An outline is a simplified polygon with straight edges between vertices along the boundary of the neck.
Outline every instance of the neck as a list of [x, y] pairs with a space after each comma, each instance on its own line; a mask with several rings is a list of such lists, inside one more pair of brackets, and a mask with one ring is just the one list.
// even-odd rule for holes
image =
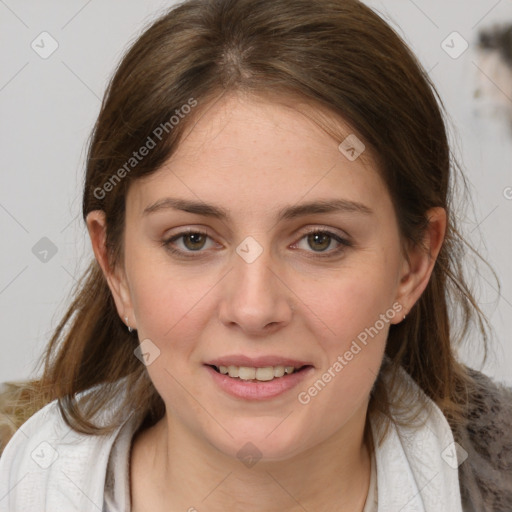
[[[363, 510], [369, 488], [371, 464], [370, 453], [364, 436], [366, 413], [366, 408], [353, 416], [343, 428], [322, 442], [285, 460], [267, 460], [263, 458], [249, 468], [236, 458], [229, 457], [204, 440], [197, 437], [181, 423], [168, 415], [153, 427], [141, 433], [134, 442], [133, 454], [132, 493], [133, 511], [146, 510], [223, 511], [227, 509], [235, 511], [296, 512], [307, 510], [317, 510], [343, 512], [359, 512]], [[139, 498], [143, 498], [144, 508], [138, 506]]]

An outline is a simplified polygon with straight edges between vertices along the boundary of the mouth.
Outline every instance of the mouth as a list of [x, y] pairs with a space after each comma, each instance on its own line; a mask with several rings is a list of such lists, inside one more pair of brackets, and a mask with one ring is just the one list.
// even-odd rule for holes
[[265, 366], [257, 367], [228, 365], [230, 366], [207, 364], [212, 369], [219, 374], [224, 375], [237, 380], [249, 382], [267, 382], [280, 379], [286, 379], [288, 376], [302, 372], [312, 367], [312, 365], [287, 365]]
[[284, 398], [290, 392], [314, 374], [315, 367], [307, 361], [289, 358], [276, 355], [264, 355], [253, 357], [241, 354], [236, 355], [232, 354], [213, 360], [208, 361], [203, 365], [209, 374], [214, 387], [233, 397], [246, 401], [258, 401], [274, 399], [282, 395]]

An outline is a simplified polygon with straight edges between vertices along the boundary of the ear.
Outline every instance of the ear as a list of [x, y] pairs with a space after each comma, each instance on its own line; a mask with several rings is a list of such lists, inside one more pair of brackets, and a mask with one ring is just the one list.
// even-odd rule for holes
[[86, 222], [93, 250], [96, 258], [103, 272], [114, 299], [118, 313], [124, 323], [136, 330], [136, 323], [127, 281], [123, 266], [119, 263], [115, 268], [110, 263], [106, 245], [106, 223], [105, 212], [100, 210], [90, 211], [86, 218]]
[[[426, 227], [422, 245], [411, 246], [407, 251], [407, 258], [404, 257], [402, 270], [399, 284], [397, 292], [396, 301], [404, 306], [404, 316], [409, 312], [420, 297], [427, 286], [431, 276], [437, 258], [442, 246], [445, 237], [447, 220], [446, 212], [444, 208], [436, 207], [431, 209], [427, 212], [428, 224]], [[398, 317], [394, 323], [399, 323], [404, 317]]]

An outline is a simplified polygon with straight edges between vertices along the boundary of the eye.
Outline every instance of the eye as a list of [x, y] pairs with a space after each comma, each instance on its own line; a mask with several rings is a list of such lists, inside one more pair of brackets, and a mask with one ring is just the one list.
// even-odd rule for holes
[[[298, 248], [308, 251], [308, 247], [314, 250], [307, 252], [319, 253], [318, 257], [327, 257], [339, 254], [347, 248], [352, 246], [351, 242], [335, 233], [325, 230], [316, 229], [308, 232], [301, 238], [301, 242], [297, 243]], [[307, 247], [300, 247], [300, 243], [304, 240]], [[334, 245], [335, 247], [331, 250], [328, 249]]]
[[[199, 230], [187, 230], [174, 235], [171, 238], [163, 240], [162, 245], [172, 253], [185, 256], [189, 253], [198, 252], [205, 252], [200, 250], [203, 249], [210, 238], [208, 234]], [[175, 246], [182, 246], [179, 248], [175, 248]], [[179, 241], [181, 243], [175, 243]]]
[[[317, 257], [330, 257], [335, 256], [342, 252], [348, 247], [352, 246], [351, 242], [337, 234], [325, 229], [314, 229], [305, 234], [295, 246], [302, 250], [312, 253]], [[170, 252], [178, 256], [187, 257], [198, 257], [212, 246], [207, 246], [209, 241], [213, 244], [211, 237], [205, 231], [189, 229], [176, 234], [169, 238], [162, 241], [162, 245]], [[300, 245], [305, 243], [306, 247]], [[308, 250], [308, 247], [314, 250]]]

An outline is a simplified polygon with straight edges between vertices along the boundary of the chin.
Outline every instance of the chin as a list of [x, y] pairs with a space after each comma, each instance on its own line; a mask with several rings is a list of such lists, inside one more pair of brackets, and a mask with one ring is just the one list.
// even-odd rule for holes
[[252, 421], [252, 425], [246, 425], [245, 429], [241, 424], [225, 426], [227, 431], [233, 434], [233, 438], [223, 431], [221, 438], [209, 438], [209, 443], [227, 456], [238, 459], [249, 467], [254, 462], [272, 462], [283, 461], [291, 458], [305, 449], [304, 440], [307, 432], [295, 433], [289, 424], [284, 428], [275, 428], [280, 423], [273, 418], [272, 421], [256, 422]]

